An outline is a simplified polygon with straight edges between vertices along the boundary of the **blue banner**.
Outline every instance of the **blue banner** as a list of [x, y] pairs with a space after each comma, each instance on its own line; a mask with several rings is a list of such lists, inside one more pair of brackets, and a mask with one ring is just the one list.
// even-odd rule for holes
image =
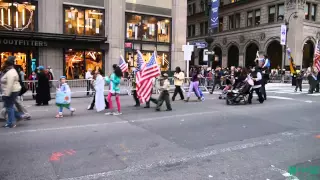
[[211, 5], [210, 20], [210, 26], [213, 30], [213, 28], [218, 28], [219, 26], [219, 8], [220, 0], [211, 0]]

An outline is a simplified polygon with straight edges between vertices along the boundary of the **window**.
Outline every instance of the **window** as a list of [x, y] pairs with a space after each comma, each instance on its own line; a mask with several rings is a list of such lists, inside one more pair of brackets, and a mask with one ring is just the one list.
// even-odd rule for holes
[[249, 27], [253, 25], [253, 12], [251, 11], [247, 13], [247, 26]]
[[96, 70], [104, 68], [103, 67], [103, 65], [102, 52], [92, 51], [85, 51], [85, 60], [86, 66], [85, 71], [87, 71], [89, 69], [96, 71]]
[[4, 1], [4, 2], [0, 1], [0, 29], [3, 30], [25, 31], [35, 31], [35, 23], [36, 5], [32, 3], [25, 2], [23, 3], [19, 3], [16, 1], [12, 1], [8, 2]]
[[195, 25], [188, 25], [188, 37], [192, 37], [195, 36]]
[[268, 21], [270, 23], [275, 22], [275, 9], [276, 11], [275, 6], [271, 6], [270, 8], [269, 6], [269, 10]]
[[196, 8], [195, 3], [191, 3], [193, 4], [188, 4], [188, 16], [194, 15], [196, 11], [195, 12]]
[[89, 9], [91, 10], [85, 10], [85, 34], [88, 35], [101, 35], [103, 31], [103, 11], [101, 10], [95, 10]]
[[204, 34], [207, 35], [208, 33], [209, 28], [208, 23], [208, 21], [206, 21], [204, 25], [204, 30], [205, 30]]
[[235, 26], [236, 30], [238, 28], [240, 28], [240, 14], [236, 14], [235, 17]]
[[311, 13], [311, 20], [314, 21], [316, 20], [316, 13], [317, 5], [313, 4], [312, 6]]
[[306, 5], [304, 7], [305, 19], [308, 20], [309, 20], [309, 15], [310, 3], [306, 3]]
[[284, 4], [279, 4], [278, 7], [278, 16], [277, 20], [280, 21], [284, 20], [284, 12], [285, 14], [284, 10], [285, 12], [284, 8]]
[[222, 32], [223, 30], [223, 17], [219, 18], [219, 32]]
[[145, 16], [144, 18], [143, 16], [142, 23], [142, 40], [147, 41], [156, 41], [156, 29], [157, 19], [154, 17]]
[[74, 50], [70, 49], [64, 52], [65, 59], [65, 74], [68, 80], [69, 79], [84, 79], [85, 77], [85, 72], [89, 69], [96, 70], [100, 68], [103, 69], [103, 57], [102, 52], [98, 51], [90, 51]]
[[256, 10], [255, 13], [255, 24], [256, 26], [260, 25], [261, 11], [260, 10]]
[[234, 29], [234, 15], [230, 15], [232, 16], [229, 16], [229, 30]]
[[142, 35], [141, 37], [142, 33], [139, 30], [141, 25], [141, 21], [142, 17], [137, 15], [126, 15], [127, 19], [127, 24], [126, 37], [127, 39], [136, 40], [141, 39]]
[[87, 35], [95, 35], [100, 36], [104, 35], [104, 28], [103, 23], [104, 15], [103, 10], [91, 9], [76, 7], [66, 6], [64, 7], [65, 17], [64, 26], [64, 30], [66, 34]]
[[65, 53], [65, 72], [67, 79], [84, 79], [85, 69], [85, 65], [83, 55], [84, 55], [84, 51], [75, 51], [71, 49], [66, 52]]
[[201, 23], [200, 24], [200, 35], [204, 35], [205, 31], [204, 33], [204, 22], [203, 22]]
[[157, 22], [158, 30], [157, 32], [158, 36], [158, 42], [170, 42], [171, 26], [171, 21], [168, 19], [163, 19], [165, 20], [160, 20]]

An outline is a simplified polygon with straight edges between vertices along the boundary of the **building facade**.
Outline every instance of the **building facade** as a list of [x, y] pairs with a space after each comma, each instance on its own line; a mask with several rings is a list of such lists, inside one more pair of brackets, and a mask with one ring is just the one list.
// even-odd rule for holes
[[[238, 66], [252, 66], [256, 57], [257, 51], [261, 54], [267, 54], [271, 61], [272, 68], [283, 67], [287, 67], [289, 63], [288, 59], [284, 52], [284, 46], [280, 44], [281, 34], [281, 25], [287, 24], [288, 29], [287, 38], [287, 47], [290, 48], [296, 65], [298, 67], [307, 68], [313, 61], [313, 56], [317, 39], [320, 38], [320, 2], [315, 0], [221, 0], [219, 10], [219, 28], [215, 29], [210, 33], [208, 29], [208, 17], [206, 13], [208, 0], [188, 0], [187, 41], [191, 43], [198, 42], [205, 42], [205, 38], [209, 36], [213, 38], [212, 48], [216, 55], [211, 60], [210, 66], [215, 66], [219, 65], [224, 67], [233, 65]], [[203, 60], [203, 49], [197, 48], [193, 55], [193, 64], [207, 64]]]
[[168, 71], [177, 66], [183, 66], [183, 57], [182, 46], [186, 41], [186, 22], [187, 4], [186, 0], [164, 0], [160, 3], [146, 0], [26, 0], [0, 0], [0, 58], [1, 66], [8, 56], [13, 55], [17, 57], [16, 64], [22, 67], [26, 74], [30, 74], [38, 65], [51, 66], [56, 76], [66, 75], [68, 79], [83, 79], [85, 72], [89, 69], [103, 68], [109, 74], [112, 69], [112, 64], [118, 64], [120, 55], [123, 55], [132, 69], [136, 64], [136, 50], [140, 50], [143, 54], [146, 61], [148, 60], [151, 53], [156, 49], [158, 53], [157, 61], [163, 71]]

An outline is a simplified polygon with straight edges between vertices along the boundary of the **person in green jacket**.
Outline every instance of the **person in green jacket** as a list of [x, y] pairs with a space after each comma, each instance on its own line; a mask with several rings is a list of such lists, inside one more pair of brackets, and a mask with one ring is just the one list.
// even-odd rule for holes
[[[107, 99], [108, 99], [109, 106], [110, 112], [106, 113], [106, 115], [121, 115], [120, 97], [120, 84], [121, 78], [123, 74], [121, 69], [118, 65], [114, 64], [113, 66], [114, 72], [109, 76], [111, 77], [106, 76], [105, 81], [106, 79], [107, 84], [109, 84], [109, 91]], [[118, 111], [116, 112], [114, 112], [114, 111], [111, 98], [113, 96], [117, 97], [116, 98], [117, 107]]]

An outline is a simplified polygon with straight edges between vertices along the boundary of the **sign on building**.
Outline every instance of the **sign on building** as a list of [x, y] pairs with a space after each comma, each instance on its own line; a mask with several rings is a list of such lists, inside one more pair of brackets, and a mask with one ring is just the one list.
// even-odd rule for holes
[[210, 26], [213, 30], [213, 28], [218, 28], [219, 26], [219, 8], [220, 0], [211, 0], [211, 5], [210, 20]]
[[286, 40], [287, 30], [287, 26], [285, 25], [281, 25], [281, 37], [280, 35], [281, 39], [281, 43], [280, 41], [281, 45], [286, 45]]

